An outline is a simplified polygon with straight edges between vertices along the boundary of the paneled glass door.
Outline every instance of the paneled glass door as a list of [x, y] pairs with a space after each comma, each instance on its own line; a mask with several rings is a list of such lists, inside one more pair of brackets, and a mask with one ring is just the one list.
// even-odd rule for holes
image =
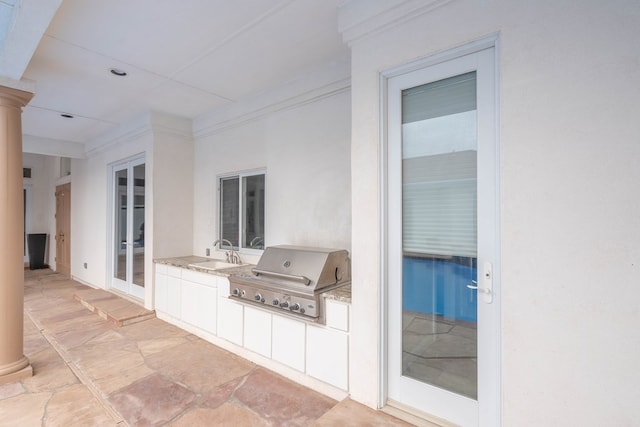
[[464, 426], [479, 426], [482, 411], [489, 411], [488, 407], [480, 408], [478, 401], [489, 402], [500, 397], [494, 395], [496, 374], [497, 304], [493, 304], [494, 290], [493, 266], [497, 261], [496, 159], [493, 68], [493, 48], [389, 79], [388, 198], [388, 254], [389, 326], [388, 367], [389, 399]]
[[111, 266], [112, 275], [111, 286], [116, 289], [136, 297], [143, 299], [145, 282], [144, 271], [145, 242], [144, 233], [145, 209], [145, 166], [143, 157], [117, 164], [112, 169], [113, 207], [112, 217], [113, 231]]

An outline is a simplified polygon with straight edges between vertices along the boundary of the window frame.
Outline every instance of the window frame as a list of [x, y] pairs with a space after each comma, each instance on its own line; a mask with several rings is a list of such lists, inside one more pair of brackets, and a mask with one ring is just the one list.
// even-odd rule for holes
[[[222, 207], [222, 181], [226, 179], [238, 178], [238, 195], [239, 199], [238, 210], [238, 246], [233, 246], [233, 250], [243, 254], [256, 255], [261, 255], [265, 249], [254, 249], [242, 246], [243, 243], [242, 238], [244, 231], [244, 215], [245, 199], [243, 189], [243, 179], [252, 176], [263, 175], [265, 183], [265, 196], [264, 200], [265, 208], [265, 213], [264, 226], [266, 235], [266, 196], [267, 174], [266, 168], [259, 168], [255, 169], [231, 172], [217, 175], [216, 180], [217, 195], [216, 200], [216, 239], [222, 239], [222, 215], [221, 211]], [[226, 251], [232, 248], [222, 242], [213, 250], [220, 251]], [[264, 238], [263, 248], [266, 247], [266, 238]]]

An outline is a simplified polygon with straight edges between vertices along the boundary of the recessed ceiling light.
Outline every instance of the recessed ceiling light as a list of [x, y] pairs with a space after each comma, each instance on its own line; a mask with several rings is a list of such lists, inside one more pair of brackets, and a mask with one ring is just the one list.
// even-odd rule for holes
[[67, 113], [64, 113], [60, 114], [61, 117], [70, 119], [74, 118], [74, 116], [70, 114]]
[[115, 68], [111, 68], [110, 71], [110, 73], [116, 76], [121, 77], [127, 76], [127, 72], [123, 70]]

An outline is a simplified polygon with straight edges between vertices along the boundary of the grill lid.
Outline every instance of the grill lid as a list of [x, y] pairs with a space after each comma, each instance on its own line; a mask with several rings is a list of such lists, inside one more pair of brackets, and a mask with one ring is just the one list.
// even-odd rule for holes
[[350, 280], [350, 273], [348, 253], [346, 250], [283, 245], [266, 247], [256, 267], [251, 271], [258, 276], [267, 277], [273, 281], [284, 281], [304, 288], [310, 291], [314, 291], [329, 286]]

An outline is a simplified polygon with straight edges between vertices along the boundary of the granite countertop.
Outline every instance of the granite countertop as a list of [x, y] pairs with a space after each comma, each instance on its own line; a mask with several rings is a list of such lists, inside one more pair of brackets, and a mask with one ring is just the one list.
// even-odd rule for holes
[[[154, 259], [155, 263], [167, 265], [206, 273], [224, 277], [235, 276], [246, 277], [250, 276], [253, 277], [251, 270], [256, 266], [251, 264], [246, 264], [233, 267], [216, 270], [194, 267], [196, 266], [188, 265], [203, 262], [212, 261], [213, 259], [200, 256], [192, 255], [188, 256]], [[349, 284], [320, 294], [325, 298], [347, 303], [351, 303], [351, 284]]]
[[215, 259], [192, 255], [190, 256], [174, 257], [168, 258], [154, 259], [155, 263], [163, 264], [205, 273], [226, 277], [237, 274], [250, 274], [251, 269], [255, 267], [255, 265], [249, 264], [243, 264], [236, 267], [233, 267], [216, 270], [196, 267], [188, 264], [202, 263], [201, 262], [213, 261]]
[[330, 299], [346, 303], [351, 303], [351, 284], [349, 284], [344, 286], [328, 291], [322, 294], [323, 298]]

